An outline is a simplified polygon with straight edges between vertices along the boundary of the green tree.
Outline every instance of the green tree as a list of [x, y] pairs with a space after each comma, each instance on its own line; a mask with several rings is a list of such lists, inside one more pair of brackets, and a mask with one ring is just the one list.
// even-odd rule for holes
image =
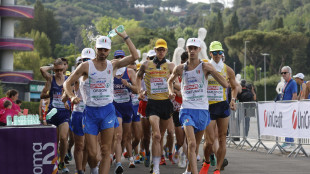
[[50, 57], [52, 56], [51, 51], [50, 41], [46, 34], [44, 33], [40, 33], [39, 31], [31, 30], [31, 32], [29, 33], [25, 33], [24, 36], [26, 37], [33, 38], [34, 40], [34, 46], [35, 50], [39, 52], [40, 57]]
[[[264, 32], [256, 30], [247, 30], [245, 31], [239, 32], [232, 36], [228, 37], [225, 38], [225, 43], [229, 49], [229, 54], [237, 54], [239, 57], [239, 59], [242, 63], [244, 59], [244, 42], [246, 41], [250, 41], [250, 42], [247, 46], [247, 62], [252, 65], [254, 66], [254, 68], [255, 82], [257, 79], [257, 69], [263, 62], [263, 60], [261, 54], [263, 52], [271, 53], [274, 49], [275, 51], [274, 45], [278, 44], [278, 41], [280, 37], [280, 35], [281, 34]], [[267, 59], [267, 65], [269, 65], [269, 59]]]
[[33, 30], [34, 30], [45, 33], [48, 37], [50, 40], [52, 49], [54, 48], [56, 44], [60, 42], [61, 38], [61, 33], [58, 22], [55, 18], [53, 13], [54, 12], [48, 9], [45, 9], [41, 1], [37, 0], [35, 5], [34, 8], [34, 18], [32, 19], [26, 19], [22, 21], [17, 29], [17, 33], [21, 34], [25, 33], [29, 33]]

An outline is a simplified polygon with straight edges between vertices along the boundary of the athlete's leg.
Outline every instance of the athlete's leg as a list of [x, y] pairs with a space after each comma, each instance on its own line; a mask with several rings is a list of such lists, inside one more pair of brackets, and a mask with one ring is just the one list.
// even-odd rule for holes
[[127, 151], [127, 152], [129, 155], [129, 157], [132, 157], [132, 152], [131, 137], [132, 132], [131, 130], [131, 126], [132, 128], [131, 122], [129, 123], [123, 123], [123, 136], [122, 140], [123, 138], [124, 147], [126, 147]]
[[229, 117], [225, 117], [227, 118], [218, 118], [216, 122], [217, 122], [218, 129], [219, 143], [219, 148], [217, 152], [217, 164], [216, 169], [220, 169], [226, 154], [226, 137], [229, 120]]
[[83, 166], [82, 164], [83, 160], [84, 146], [85, 142], [84, 144], [84, 136], [81, 136], [74, 134], [75, 147], [74, 148], [74, 157], [76, 165], [76, 169], [79, 170], [83, 170]]
[[65, 122], [63, 123], [58, 126], [59, 134], [59, 142], [60, 140], [59, 146], [60, 158], [60, 162], [63, 162], [64, 160], [64, 158], [66, 154], [68, 146], [68, 134], [69, 126], [68, 122]]
[[143, 118], [141, 119], [142, 123], [143, 133], [142, 143], [146, 153], [148, 153], [146, 154], [150, 153], [149, 145], [150, 145], [151, 134], [150, 123], [148, 118]]
[[121, 144], [122, 140], [123, 129], [122, 118], [118, 117], [117, 117], [119, 124], [119, 125], [116, 129], [115, 127], [114, 138], [115, 155], [116, 163], [119, 162], [121, 162], [122, 148]]
[[133, 134], [132, 148], [135, 149], [135, 153], [138, 153], [138, 148], [137, 148], [139, 143], [141, 139], [142, 133], [142, 128], [141, 121], [136, 121], [138, 122], [132, 122], [132, 132], [133, 130], [132, 136]]
[[210, 161], [209, 156], [211, 155], [212, 151], [212, 147], [214, 143], [214, 133], [216, 122], [215, 120], [212, 120], [209, 125], [208, 125], [204, 131], [204, 136], [205, 140], [204, 145], [204, 154], [205, 160], [208, 164]]
[[101, 144], [101, 151], [102, 161], [101, 159], [99, 170], [100, 174], [108, 174], [110, 169], [110, 160], [111, 146], [114, 132], [114, 128], [107, 128], [109, 129], [105, 129], [100, 132]]
[[168, 148], [170, 154], [171, 152], [172, 154], [174, 139], [174, 130], [173, 119], [171, 118], [169, 119], [168, 120], [167, 133], [167, 137], [165, 147]]

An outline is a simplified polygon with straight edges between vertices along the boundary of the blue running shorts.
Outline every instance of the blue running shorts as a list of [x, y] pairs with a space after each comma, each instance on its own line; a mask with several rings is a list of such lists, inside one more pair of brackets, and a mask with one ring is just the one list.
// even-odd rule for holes
[[98, 134], [99, 132], [105, 129], [117, 127], [119, 126], [119, 123], [115, 114], [115, 109], [114, 105], [111, 103], [107, 105], [100, 107], [96, 107], [86, 106], [84, 110], [83, 125], [83, 130], [85, 134], [99, 135]]
[[186, 126], [193, 126], [194, 128], [194, 132], [196, 133], [203, 130], [207, 127], [210, 122], [210, 115], [208, 110], [194, 109], [181, 109], [179, 115], [180, 121], [183, 127]]
[[82, 125], [83, 119], [83, 112], [79, 112], [73, 111], [71, 118], [71, 126], [72, 130], [74, 133], [75, 134], [79, 136], [84, 136], [83, 127], [83, 123]]
[[[70, 110], [64, 109], [57, 109], [57, 112], [51, 119], [47, 120], [48, 125], [49, 124], [52, 124], [58, 127], [60, 125], [65, 122], [68, 122], [69, 124], [70, 118]], [[48, 112], [52, 109], [51, 107]]]
[[140, 114], [139, 116], [138, 111], [139, 105], [133, 105], [133, 113], [134, 111], [133, 115], [132, 122], [139, 122], [140, 120]]
[[131, 102], [123, 103], [117, 103], [115, 102], [113, 103], [116, 111], [116, 116], [122, 118], [123, 123], [130, 123], [132, 122], [133, 112], [134, 112], [133, 109], [132, 104]]

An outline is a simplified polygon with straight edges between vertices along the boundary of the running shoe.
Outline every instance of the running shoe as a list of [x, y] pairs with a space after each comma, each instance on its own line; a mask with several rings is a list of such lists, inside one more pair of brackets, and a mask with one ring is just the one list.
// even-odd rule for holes
[[220, 174], [220, 170], [216, 169], [217, 170], [214, 170], [213, 174]]
[[179, 159], [179, 152], [177, 151], [176, 150], [172, 157], [172, 160], [175, 162], [173, 163], [178, 163]]
[[140, 153], [140, 161], [144, 161], [145, 156], [145, 152], [144, 151], [140, 151], [139, 155]]
[[182, 153], [179, 157], [179, 161], [178, 166], [181, 168], [186, 168], [186, 159], [187, 161], [185, 153]]
[[129, 168], [135, 168], [135, 162], [133, 158], [134, 157], [130, 157], [129, 162], [130, 160], [129, 164]]
[[122, 167], [120, 162], [119, 161], [116, 165], [116, 167], [114, 173], [117, 174], [123, 174], [123, 167]]
[[160, 174], [159, 170], [155, 170], [154, 169], [153, 174]]
[[58, 167], [59, 168], [57, 169], [63, 173], [69, 173], [69, 169], [67, 168], [63, 162], [61, 163], [59, 163]]
[[225, 168], [228, 164], [228, 160], [225, 158], [223, 161], [222, 165], [220, 170], [224, 170], [224, 166]]
[[135, 158], [134, 163], [136, 164], [140, 164], [140, 155], [138, 154], [134, 156], [136, 157]]
[[149, 167], [150, 165], [150, 154], [146, 155], [144, 159], [144, 163], [145, 167]]
[[84, 171], [79, 170], [81, 171], [79, 171], [75, 170], [75, 174], [84, 174]]
[[168, 159], [170, 160], [172, 164], [176, 164], [175, 163], [173, 159], [173, 157], [171, 153], [169, 153]]
[[166, 165], [165, 157], [162, 155], [160, 163], [160, 165]]
[[187, 172], [187, 170], [183, 173], [181, 174], [191, 174], [191, 172]]
[[208, 164], [205, 162], [204, 162], [202, 167], [199, 173], [200, 174], [207, 174], [210, 166], [210, 164]]
[[215, 154], [211, 154], [210, 157], [210, 162], [211, 166], [216, 166], [216, 158]]
[[66, 154], [64, 159], [64, 163], [67, 164], [69, 164], [69, 158], [68, 154]]
[[129, 158], [129, 153], [128, 152], [124, 152], [123, 154], [124, 158]]

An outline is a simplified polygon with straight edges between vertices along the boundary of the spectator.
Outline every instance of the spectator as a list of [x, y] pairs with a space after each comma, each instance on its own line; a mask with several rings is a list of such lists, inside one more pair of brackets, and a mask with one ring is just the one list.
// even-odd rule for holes
[[[246, 84], [246, 80], [241, 80], [241, 85], [242, 89], [241, 93], [239, 93], [237, 97], [240, 103], [241, 102], [248, 102], [255, 101], [256, 99], [256, 93], [253, 85], [251, 84]], [[250, 117], [249, 113], [245, 112], [248, 110], [244, 109], [245, 131], [245, 135], [248, 136], [249, 129], [250, 125]]]
[[[281, 75], [284, 79], [285, 80], [285, 84], [282, 90], [282, 95], [281, 100], [297, 100], [297, 85], [296, 81], [291, 78], [292, 71], [290, 67], [288, 66], [283, 66], [281, 70]], [[285, 140], [285, 141], [282, 145], [282, 147], [286, 147], [289, 145], [294, 146], [294, 140], [295, 139], [286, 137]]]
[[17, 104], [15, 104], [15, 102], [18, 98], [19, 94], [17, 90], [13, 89], [9, 90], [8, 90], [6, 94], [6, 97], [1, 98], [0, 101], [0, 109], [4, 109], [4, 105], [3, 105], [6, 100], [9, 100], [12, 104], [12, 109], [14, 112], [13, 116], [14, 115], [21, 115], [20, 110]]
[[293, 76], [295, 79], [296, 83], [300, 86], [300, 90], [298, 95], [297, 98], [299, 100], [303, 98], [304, 98], [303, 88], [304, 90], [306, 87], [306, 82], [302, 79], [304, 79], [304, 75], [303, 73], [299, 73], [297, 74], [294, 76]]
[[6, 100], [3, 104], [4, 109], [1, 109], [0, 112], [0, 126], [4, 126], [8, 125], [5, 123], [7, 123], [6, 119], [8, 115], [11, 115], [12, 117], [12, 102], [8, 100]]
[[22, 105], [22, 101], [18, 99], [18, 100], [15, 101], [15, 102], [17, 106], [16, 106], [18, 111], [21, 112], [20, 106]]

